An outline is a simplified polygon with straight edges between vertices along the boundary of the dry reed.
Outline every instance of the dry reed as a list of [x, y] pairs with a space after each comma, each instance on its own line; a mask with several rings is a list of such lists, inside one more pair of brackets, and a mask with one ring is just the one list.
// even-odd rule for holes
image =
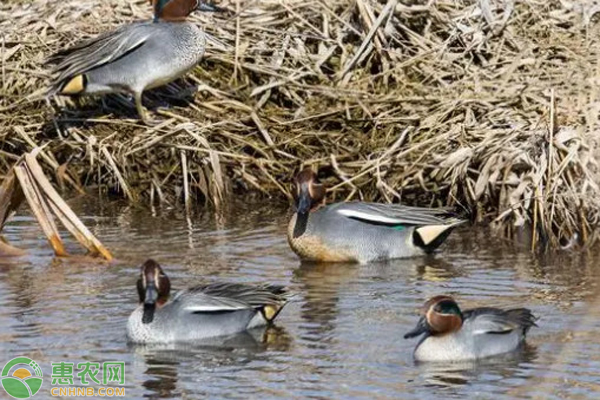
[[220, 205], [235, 190], [289, 195], [289, 183], [302, 164], [317, 165], [330, 188], [330, 198], [374, 200], [424, 205], [458, 204], [470, 210], [477, 220], [494, 221], [512, 232], [514, 227], [533, 227], [533, 242], [557, 246], [576, 237], [585, 243], [594, 243], [600, 210], [597, 136], [600, 105], [598, 54], [600, 31], [593, 2], [578, 1], [448, 0], [429, 1], [365, 0], [234, 0], [219, 3], [233, 12], [227, 15], [194, 15], [192, 19], [214, 37], [205, 60], [187, 78], [146, 94], [144, 101], [158, 112], [164, 123], [151, 128], [140, 125], [128, 100], [118, 96], [67, 103], [63, 108], [44, 100], [43, 91], [49, 75], [43, 60], [59, 48], [133, 20], [151, 17], [147, 0], [110, 0], [20, 1], [10, 0], [0, 3], [0, 82], [0, 171], [5, 172], [22, 153], [44, 144], [40, 162], [66, 187], [94, 186], [121, 193], [134, 201], [168, 202], [201, 199]]

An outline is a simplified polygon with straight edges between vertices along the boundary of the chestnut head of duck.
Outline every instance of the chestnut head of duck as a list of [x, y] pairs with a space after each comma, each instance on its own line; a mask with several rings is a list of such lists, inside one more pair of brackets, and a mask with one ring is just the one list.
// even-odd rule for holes
[[153, 321], [156, 307], [161, 307], [168, 301], [170, 293], [170, 280], [156, 261], [149, 259], [141, 267], [140, 277], [137, 282], [137, 287], [140, 304], [143, 304], [144, 310], [142, 321], [145, 325]]
[[414, 329], [404, 335], [405, 340], [406, 339], [418, 336], [424, 333], [430, 336], [439, 336], [455, 332], [461, 329], [463, 324], [464, 318], [459, 306], [451, 296], [439, 295], [428, 300], [424, 305], [422, 309], [422, 315]]
[[214, 12], [223, 12], [223, 9], [211, 3], [208, 3], [201, 0], [150, 0], [154, 11], [154, 21], [156, 22], [160, 20], [173, 22], [180, 21], [184, 21], [193, 11]]
[[323, 184], [318, 181], [317, 175], [310, 167], [306, 167], [295, 177], [295, 187], [294, 194], [297, 212], [300, 214], [306, 214], [323, 203], [325, 198], [325, 188]]

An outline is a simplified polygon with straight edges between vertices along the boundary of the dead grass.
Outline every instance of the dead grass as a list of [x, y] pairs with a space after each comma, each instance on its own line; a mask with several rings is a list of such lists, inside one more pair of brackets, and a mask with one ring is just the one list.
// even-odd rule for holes
[[0, 3], [0, 48], [2, 92], [0, 96], [0, 171], [5, 172], [22, 153], [42, 144], [46, 146], [39, 161], [64, 185], [74, 187], [98, 185], [108, 191], [118, 191], [134, 201], [206, 200], [218, 205], [227, 199], [227, 193], [252, 190], [267, 194], [288, 193], [290, 180], [303, 164], [317, 165], [330, 188], [330, 198], [373, 200], [425, 205], [457, 203], [471, 210], [477, 220], [495, 221], [512, 234], [515, 227], [533, 227], [534, 242], [555, 245], [578, 236], [584, 244], [594, 242], [600, 211], [597, 161], [600, 102], [598, 54], [600, 31], [593, 2], [532, 0], [524, 1], [480, 0], [476, 1], [276, 0], [220, 2], [237, 15], [196, 15], [192, 18], [222, 43], [212, 44], [207, 59], [187, 78], [144, 97], [150, 108], [168, 102], [168, 110], [157, 111], [165, 123], [151, 129], [139, 124], [128, 101], [114, 97], [105, 101], [85, 100], [79, 108], [68, 102], [64, 111], [41, 98], [48, 76], [43, 59], [60, 48], [132, 20], [150, 18], [150, 10], [145, 0], [117, 0], [11, 1]]

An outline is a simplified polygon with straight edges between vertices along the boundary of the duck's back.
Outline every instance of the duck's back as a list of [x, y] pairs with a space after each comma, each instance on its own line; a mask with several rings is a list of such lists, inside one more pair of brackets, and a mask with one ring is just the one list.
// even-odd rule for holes
[[393, 226], [371, 222], [361, 219], [349, 217], [340, 213], [349, 207], [355, 206], [362, 203], [338, 203], [324, 208], [321, 216], [312, 220], [316, 231], [323, 232], [322, 236], [326, 242], [336, 246], [346, 245], [354, 250], [361, 260], [371, 260], [408, 257], [425, 254], [421, 250], [415, 247], [412, 240], [413, 226]]

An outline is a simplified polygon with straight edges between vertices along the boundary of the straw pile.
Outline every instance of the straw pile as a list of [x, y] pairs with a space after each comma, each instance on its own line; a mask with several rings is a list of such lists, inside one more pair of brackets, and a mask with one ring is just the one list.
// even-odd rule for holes
[[187, 78], [146, 94], [145, 103], [165, 122], [152, 129], [139, 124], [130, 101], [120, 96], [59, 105], [44, 100], [43, 89], [49, 75], [42, 61], [59, 48], [133, 20], [151, 17], [147, 0], [7, 1], [0, 3], [0, 48], [2, 91], [0, 98], [0, 171], [5, 171], [21, 153], [46, 144], [41, 161], [66, 187], [98, 186], [108, 191], [118, 191], [134, 201], [204, 200], [220, 205], [230, 192], [251, 191], [289, 196], [289, 183], [302, 164], [316, 165], [330, 189], [329, 198], [375, 200], [420, 205], [457, 204], [472, 211], [477, 220], [495, 221], [510, 231], [516, 226], [533, 226], [533, 242], [556, 245], [577, 237], [583, 242], [593, 242], [600, 211], [597, 138], [600, 95], [598, 8], [590, 1], [425, 0], [233, 0], [217, 3], [233, 11], [227, 15], [195, 14], [191, 20], [200, 24], [214, 37], [205, 60]]

